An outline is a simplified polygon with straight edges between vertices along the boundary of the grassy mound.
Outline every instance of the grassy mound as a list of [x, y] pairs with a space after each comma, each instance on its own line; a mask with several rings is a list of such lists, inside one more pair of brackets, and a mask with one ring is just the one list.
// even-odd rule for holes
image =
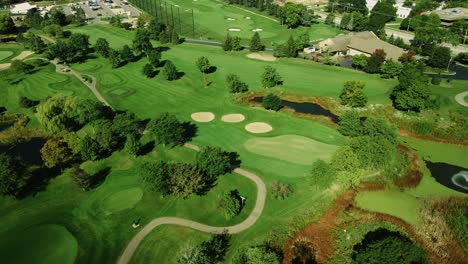
[[121, 98], [126, 97], [131, 95], [136, 92], [135, 91], [134, 89], [123, 87], [119, 87], [121, 88], [116, 88], [108, 91], [108, 95], [115, 98]]
[[306, 137], [295, 135], [285, 135], [269, 138], [253, 138], [246, 141], [244, 145], [247, 150], [256, 154], [288, 161], [297, 164], [304, 164], [304, 165], [313, 163], [317, 159], [321, 159], [328, 160], [335, 151], [337, 150], [338, 146], [323, 143]]
[[41, 225], [15, 233], [7, 239], [0, 241], [0, 255], [6, 263], [45, 263], [49, 264], [58, 263], [63, 264], [70, 263], [74, 263], [78, 250], [78, 246], [77, 242], [70, 232], [62, 226], [56, 225]]
[[12, 54], [13, 56], [13, 52], [11, 51], [0, 50], [0, 61], [1, 61], [11, 56]]
[[129, 189], [123, 190], [115, 193], [105, 199], [102, 204], [104, 210], [109, 214], [127, 209], [133, 208], [141, 199], [143, 195], [142, 189], [138, 188], [131, 188]]

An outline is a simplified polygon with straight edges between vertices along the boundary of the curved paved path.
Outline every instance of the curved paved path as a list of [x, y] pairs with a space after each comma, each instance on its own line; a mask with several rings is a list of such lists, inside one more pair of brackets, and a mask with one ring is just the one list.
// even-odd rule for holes
[[455, 96], [455, 100], [461, 105], [467, 107], [468, 107], [468, 103], [466, 100], [465, 102], [465, 97], [467, 97], [468, 95], [468, 91], [467, 91], [460, 93]]
[[[256, 174], [237, 167], [234, 172], [251, 180], [257, 185], [257, 195], [254, 208], [249, 216], [242, 222], [236, 225], [231, 226], [219, 227], [211, 226], [185, 219], [176, 217], [160, 217], [153, 220], [141, 229], [130, 241], [122, 254], [118, 259], [117, 264], [126, 264], [130, 261], [138, 246], [144, 238], [147, 235], [154, 229], [159, 226], [168, 224], [188, 227], [199, 231], [211, 233], [218, 233], [226, 230], [232, 234], [239, 233], [251, 227], [259, 218], [263, 210], [267, 191], [264, 182]], [[184, 144], [185, 147], [198, 151], [201, 149], [197, 146], [192, 144]]]

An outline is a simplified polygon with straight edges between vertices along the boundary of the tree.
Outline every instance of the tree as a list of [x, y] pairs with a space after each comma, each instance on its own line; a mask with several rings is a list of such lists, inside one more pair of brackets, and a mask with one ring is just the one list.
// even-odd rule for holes
[[292, 188], [289, 184], [281, 182], [276, 181], [271, 184], [271, 190], [274, 197], [274, 198], [278, 199], [282, 199], [282, 200], [288, 197], [292, 192]]
[[228, 32], [226, 36], [226, 37], [222, 45], [222, 49], [225, 51], [232, 51], [233, 47], [232, 42], [232, 38]]
[[206, 73], [210, 70], [211, 66], [209, 61], [206, 57], [202, 56], [197, 59], [196, 64], [200, 72], [202, 73], [205, 87], [207, 86], [207, 84]]
[[153, 19], [149, 22], [148, 29], [148, 34], [150, 38], [158, 41], [161, 33], [162, 32], [166, 30], [166, 25], [163, 23], [157, 21], [159, 20], [155, 19]]
[[71, 175], [74, 182], [81, 188], [85, 191], [92, 187], [92, 176], [82, 169], [81, 170], [80, 166], [77, 164], [70, 168], [69, 172]]
[[130, 112], [120, 112], [115, 115], [112, 123], [113, 129], [113, 130], [118, 132], [119, 133], [121, 137], [126, 137], [126, 136], [131, 134], [136, 135], [138, 135], [142, 133], [144, 129], [144, 125], [143, 124], [134, 113]]
[[393, 104], [397, 109], [414, 111], [418, 112], [426, 107], [430, 96], [430, 90], [428, 86], [424, 83], [416, 82], [405, 88], [398, 86], [392, 91]]
[[262, 44], [259, 33], [257, 32], [255, 32], [251, 39], [249, 48], [251, 52], [256, 52], [260, 51], [264, 49], [264, 46]]
[[170, 180], [171, 175], [170, 172], [171, 169], [169, 164], [168, 164], [163, 161], [150, 161], [142, 164], [139, 169], [139, 174], [146, 186], [152, 191], [159, 192], [163, 195], [167, 195], [171, 193]]
[[331, 164], [332, 168], [337, 172], [347, 172], [352, 174], [357, 172], [361, 167], [362, 165], [357, 155], [353, 150], [352, 148], [348, 146], [344, 146], [337, 150], [332, 157]]
[[312, 244], [308, 238], [302, 237], [298, 237], [294, 242], [292, 246], [293, 262], [294, 263], [304, 263], [302, 264], [311, 263], [315, 263], [315, 249], [314, 249]]
[[167, 27], [167, 29], [164, 30], [160, 32], [159, 37], [159, 41], [162, 43], [160, 44], [165, 44], [170, 42], [171, 40], [171, 36], [170, 32]]
[[228, 89], [231, 93], [240, 93], [248, 91], [248, 85], [245, 83], [241, 81], [239, 76], [235, 74], [229, 74], [226, 76], [226, 80], [225, 82]]
[[15, 25], [12, 19], [8, 14], [4, 13], [5, 14], [0, 14], [0, 34], [7, 34], [15, 32], [16, 28], [15, 29]]
[[366, 55], [362, 54], [357, 55], [353, 56], [352, 60], [352, 64], [355, 68], [360, 69], [364, 69], [367, 65], [369, 59]]
[[229, 247], [229, 242], [231, 237], [226, 230], [221, 233], [213, 234], [209, 240], [201, 243], [201, 249], [203, 255], [207, 256], [207, 261], [202, 263], [207, 263], [211, 264], [223, 262]]
[[[308, 31], [303, 31], [298, 35], [296, 43], [297, 47], [296, 46], [296, 51], [302, 50], [310, 46], [310, 37]], [[297, 55], [297, 51], [296, 54], [294, 55]]]
[[12, 157], [4, 153], [0, 153], [0, 193], [4, 195], [19, 197], [24, 189], [30, 181], [32, 179], [31, 174], [27, 169], [26, 165], [22, 159], [18, 157]]
[[373, 138], [381, 137], [385, 139], [395, 146], [397, 145], [397, 135], [396, 128], [388, 123], [387, 120], [368, 117], [364, 123], [363, 130], [363, 135], [365, 135], [369, 136]]
[[264, 71], [262, 75], [262, 82], [263, 88], [271, 88], [276, 86], [282, 84], [282, 79], [281, 77], [276, 70], [276, 69], [270, 66], [266, 66]]
[[132, 50], [131, 49], [128, 45], [124, 45], [121, 50], [120, 53], [120, 58], [125, 62], [132, 62], [135, 58], [135, 57]]
[[79, 122], [78, 124], [76, 109], [77, 111], [78, 102], [77, 98], [73, 97], [67, 97], [60, 95], [51, 97], [42, 103], [36, 108], [38, 121], [49, 131], [53, 133], [59, 133], [63, 131], [72, 131], [78, 128]]
[[236, 216], [240, 213], [241, 209], [241, 199], [239, 194], [237, 190], [232, 190], [224, 193], [221, 198], [218, 206], [222, 211], [225, 218], [229, 220]]
[[11, 62], [10, 71], [14, 72], [12, 73], [21, 74], [29, 74], [34, 68], [35, 67], [31, 65], [24, 62], [20, 60], [14, 60]]
[[257, 246], [259, 247], [249, 247], [240, 251], [236, 257], [233, 261], [234, 264], [262, 264], [266, 263], [273, 264], [280, 264], [278, 257], [274, 252], [270, 251], [265, 247], [261, 247]]
[[144, 54], [154, 47], [152, 46], [150, 41], [148, 32], [143, 29], [139, 29], [141, 30], [136, 30], [135, 39], [134, 37], [133, 44], [133, 49], [137, 54], [138, 55]]
[[147, 63], [149, 64], [145, 64], [144, 68], [143, 69], [143, 73], [146, 77], [150, 78], [154, 77], [154, 69], [152, 65], [152, 64]]
[[27, 44], [31, 50], [37, 53], [42, 53], [47, 47], [47, 46], [44, 42], [41, 37], [30, 33], [29, 36], [28, 40], [28, 44]]
[[373, 31], [377, 34], [382, 33], [383, 28], [384, 28], [386, 23], [392, 20], [396, 16], [397, 8], [394, 7], [394, 1], [392, 0], [385, 0], [383, 1], [378, 1], [372, 10], [369, 19], [369, 29]]
[[364, 82], [354, 81], [346, 81], [339, 97], [342, 105], [347, 105], [353, 107], [363, 107], [366, 105], [367, 101], [367, 96], [363, 93], [363, 89], [365, 85], [365, 83]]
[[57, 138], [51, 138], [50, 140], [49, 138], [40, 150], [42, 158], [47, 168], [61, 167], [60, 168], [64, 165], [66, 165], [72, 161], [74, 157], [72, 152], [67, 143], [61, 139]]
[[362, 132], [362, 126], [359, 114], [359, 112], [355, 110], [349, 110], [344, 113], [339, 119], [339, 127], [338, 131], [342, 134], [346, 136], [349, 136], [354, 137], [360, 135]]
[[326, 18], [325, 20], [325, 24], [334, 26], [335, 24], [335, 17], [336, 17], [334, 13], [329, 13]]
[[329, 164], [323, 160], [319, 159], [317, 159], [312, 165], [312, 167], [309, 173], [310, 181], [311, 179], [311, 184], [320, 188], [325, 189], [329, 187], [334, 179], [335, 179], [335, 175], [336, 173], [333, 167]]
[[178, 163], [174, 163], [171, 167], [171, 177], [170, 181], [171, 189], [171, 193], [177, 196], [181, 196], [186, 199], [195, 193], [199, 193], [205, 188], [206, 184], [202, 170], [196, 166], [190, 164]]
[[75, 33], [70, 36], [69, 41], [73, 50], [76, 52], [75, 57], [74, 59], [80, 62], [84, 60], [88, 55], [91, 52], [89, 40], [89, 36], [85, 34], [77, 33]]
[[103, 154], [110, 154], [115, 150], [123, 145], [122, 143], [125, 138], [122, 138], [119, 133], [115, 130], [111, 121], [107, 120], [98, 120], [92, 124], [93, 128], [95, 132], [94, 135], [97, 142], [99, 142], [100, 147]]
[[271, 93], [270, 93], [264, 97], [262, 101], [262, 106], [266, 109], [270, 109], [275, 111], [279, 111], [280, 110], [282, 106], [282, 102], [280, 98], [277, 96]]
[[365, 71], [369, 73], [379, 73], [380, 71], [380, 67], [385, 60], [386, 54], [383, 49], [376, 49], [369, 59], [367, 64], [365, 68]]
[[293, 58], [297, 56], [297, 46], [296, 42], [292, 36], [293, 35], [291, 35], [288, 40], [285, 46], [285, 50], [284, 53], [286, 57], [291, 57]]
[[303, 21], [302, 16], [303, 12], [307, 12], [307, 9], [305, 5], [288, 2], [289, 3], [286, 3], [282, 9], [282, 13], [281, 16], [282, 20], [288, 27], [289, 28], [295, 28], [301, 25], [302, 25]]
[[81, 155], [83, 160], [89, 160], [94, 161], [100, 159], [102, 156], [101, 146], [99, 144], [96, 140], [92, 138], [88, 135], [87, 135], [81, 139], [80, 142]]
[[231, 171], [236, 164], [237, 166], [237, 158], [232, 157], [237, 157], [237, 153], [232, 153], [225, 151], [218, 147], [208, 147], [203, 149], [197, 154], [196, 158], [196, 162], [197, 166], [205, 172], [207, 176], [215, 180], [217, 176], [223, 175]]
[[450, 48], [446, 47], [442, 47], [438, 46], [440, 47], [435, 47], [432, 51], [427, 62], [428, 65], [433, 67], [440, 68], [447, 68], [449, 63], [451, 60], [451, 53]]
[[238, 51], [242, 50], [241, 39], [240, 37], [236, 36], [232, 38], [232, 50], [234, 51]]
[[178, 145], [183, 143], [185, 141], [184, 134], [185, 130], [183, 124], [177, 120], [176, 116], [168, 113], [161, 113], [154, 119], [153, 119], [148, 123], [147, 128], [152, 134], [156, 139], [158, 143]]
[[111, 48], [109, 50], [109, 55], [108, 57], [110, 64], [111, 62], [112, 68], [117, 68], [121, 67], [124, 63], [124, 61], [121, 56], [121, 53]]
[[138, 137], [134, 134], [128, 134], [125, 143], [125, 150], [131, 155], [135, 157], [138, 155], [141, 150], [142, 146], [140, 142]]
[[63, 29], [60, 25], [56, 24], [52, 24], [43, 28], [43, 31], [49, 35], [56, 38], [62, 38], [63, 36]]
[[55, 7], [53, 7], [53, 8], [49, 10], [48, 14], [51, 24], [57, 24], [55, 25], [65, 26], [67, 23], [67, 19], [65, 13], [61, 10]]
[[400, 74], [403, 68], [403, 67], [400, 63], [393, 61], [395, 60], [390, 59], [380, 66], [381, 77], [384, 78], [392, 79]]
[[102, 56], [106, 58], [109, 56], [109, 52], [110, 48], [109, 44], [107, 40], [103, 38], [98, 38], [96, 42], [95, 47], [94, 47], [96, 52]]
[[172, 62], [168, 60], [165, 64], [161, 72], [165, 78], [165, 79], [170, 81], [175, 80], [178, 78], [179, 74], [176, 68]]
[[152, 48], [147, 52], [147, 56], [150, 63], [151, 64], [155, 67], [158, 67], [160, 63], [161, 58], [161, 54], [157, 48]]

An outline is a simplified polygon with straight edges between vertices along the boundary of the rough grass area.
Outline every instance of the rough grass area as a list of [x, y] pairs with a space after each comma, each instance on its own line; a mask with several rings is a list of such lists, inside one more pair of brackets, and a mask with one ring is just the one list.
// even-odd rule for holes
[[76, 240], [68, 230], [62, 226], [56, 225], [42, 225], [29, 228], [16, 232], [10, 236], [8, 240], [4, 239], [6, 237], [0, 237], [0, 255], [5, 263], [31, 263], [64, 264], [73, 264], [77, 255], [78, 249], [78, 244]]
[[0, 50], [0, 61], [2, 61], [7, 58], [11, 56], [12, 54], [13, 56], [13, 52], [11, 51]]
[[308, 165], [306, 164], [311, 164], [317, 159], [329, 160], [334, 152], [338, 149], [338, 146], [323, 143], [306, 137], [294, 135], [284, 135], [270, 138], [253, 138], [246, 141], [244, 145], [247, 150], [260, 155], [285, 160], [294, 163]]

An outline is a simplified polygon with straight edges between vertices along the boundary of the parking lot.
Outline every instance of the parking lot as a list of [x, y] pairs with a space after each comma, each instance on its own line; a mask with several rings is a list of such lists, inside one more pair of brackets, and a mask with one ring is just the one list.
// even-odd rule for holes
[[74, 4], [70, 4], [62, 6], [63, 11], [66, 15], [70, 15], [74, 13], [73, 9], [79, 7], [84, 11], [86, 18], [90, 23], [100, 23], [102, 18], [107, 18], [118, 15], [126, 17], [138, 17], [141, 12], [135, 8], [126, 1], [118, 0], [107, 0], [105, 1], [98, 0], [94, 1], [79, 2]]

